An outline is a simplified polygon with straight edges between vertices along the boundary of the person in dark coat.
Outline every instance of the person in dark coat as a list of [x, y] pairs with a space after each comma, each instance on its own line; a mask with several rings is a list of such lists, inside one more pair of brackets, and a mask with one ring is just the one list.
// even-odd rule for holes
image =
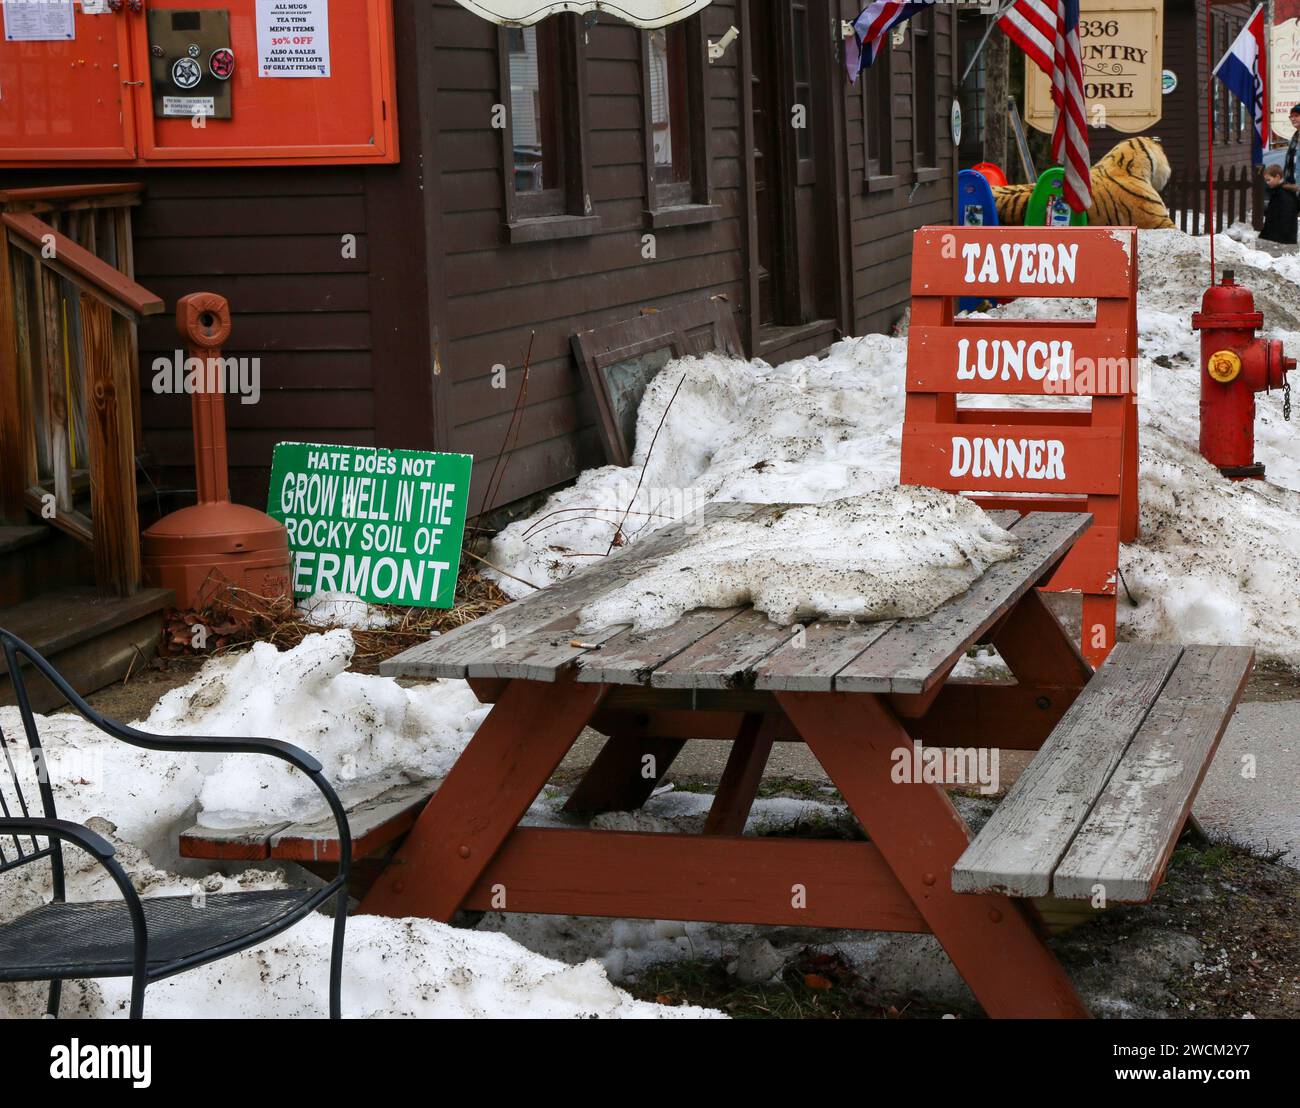
[[1260, 239], [1280, 243], [1297, 243], [1297, 195], [1284, 189], [1284, 169], [1277, 165], [1270, 165], [1264, 168], [1263, 176], [1266, 195], [1263, 224], [1259, 234]]
[[1296, 184], [1297, 156], [1300, 147], [1300, 103], [1291, 109], [1290, 121], [1295, 131], [1289, 143], [1283, 166], [1279, 172], [1274, 166], [1264, 174], [1268, 197], [1259, 238], [1279, 243], [1297, 244], [1297, 219], [1300, 214], [1300, 185]]

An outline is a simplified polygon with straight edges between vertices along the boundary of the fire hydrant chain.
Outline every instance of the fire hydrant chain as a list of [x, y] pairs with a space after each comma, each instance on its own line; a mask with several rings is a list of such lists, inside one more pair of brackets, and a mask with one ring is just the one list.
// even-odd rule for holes
[[1283, 414], [1284, 421], [1290, 421], [1292, 408], [1291, 385], [1289, 378], [1284, 383]]

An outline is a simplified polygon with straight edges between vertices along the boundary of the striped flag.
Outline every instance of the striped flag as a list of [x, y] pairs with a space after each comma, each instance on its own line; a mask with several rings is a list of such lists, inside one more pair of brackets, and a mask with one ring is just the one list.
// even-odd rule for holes
[[1052, 157], [1064, 166], [1063, 196], [1071, 209], [1082, 212], [1091, 206], [1091, 183], [1079, 29], [1079, 0], [1016, 0], [999, 20], [999, 26], [1051, 80], [1053, 101], [1056, 106], [1056, 118], [1052, 139]]
[[862, 11], [854, 22], [854, 46], [846, 48], [845, 60], [850, 82], [856, 82], [861, 70], [870, 66], [876, 59], [893, 28], [928, 7], [932, 7], [939, 0], [915, 0], [909, 3], [902, 0], [876, 0]]
[[1261, 3], [1254, 11], [1227, 52], [1214, 68], [1213, 73], [1252, 113], [1252, 164], [1260, 165], [1267, 145], [1265, 117], [1266, 89], [1265, 10]]

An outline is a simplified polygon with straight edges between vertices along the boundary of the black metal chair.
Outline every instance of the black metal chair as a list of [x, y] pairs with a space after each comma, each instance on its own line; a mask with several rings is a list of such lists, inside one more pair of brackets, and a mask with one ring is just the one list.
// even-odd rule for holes
[[[228, 956], [288, 929], [333, 897], [337, 897], [330, 964], [329, 1001], [331, 1019], [340, 1018], [340, 992], [351, 848], [347, 814], [315, 758], [286, 742], [259, 738], [199, 738], [149, 735], [95, 713], [36, 650], [1, 628], [0, 641], [36, 770], [42, 813], [31, 815], [10, 755], [9, 740], [0, 733], [11, 790], [0, 784], [0, 874], [48, 857], [52, 872], [54, 900], [0, 927], [0, 981], [50, 980], [48, 1014], [57, 1016], [62, 980], [98, 977], [132, 977], [130, 1017], [142, 1017], [145, 988], [149, 983]], [[321, 888], [141, 899], [114, 855], [114, 847], [101, 836], [76, 823], [58, 819], [40, 740], [19, 658], [24, 657], [84, 718], [112, 737], [144, 749], [174, 752], [267, 754], [284, 760], [308, 776], [324, 796], [338, 825], [339, 874]], [[66, 903], [62, 842], [81, 847], [109, 872], [121, 893], [121, 901]]]

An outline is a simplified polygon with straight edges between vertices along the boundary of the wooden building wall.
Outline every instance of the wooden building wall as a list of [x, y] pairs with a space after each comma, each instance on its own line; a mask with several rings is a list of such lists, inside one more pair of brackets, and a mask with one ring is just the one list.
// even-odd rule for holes
[[[1208, 163], [1207, 155], [1205, 101], [1210, 69], [1206, 57], [1205, 26], [1205, 0], [1165, 0], [1163, 48], [1164, 54], [1163, 68], [1175, 72], [1178, 83], [1174, 91], [1162, 97], [1163, 113], [1160, 122], [1140, 133], [1160, 138], [1174, 174], [1203, 175]], [[1215, 142], [1214, 157], [1216, 168], [1250, 164], [1250, 132], [1235, 132], [1227, 137], [1220, 135]], [[1247, 3], [1213, 4], [1216, 20], [1221, 20], [1233, 30], [1222, 50], [1244, 23], [1253, 7]], [[1091, 128], [1090, 149], [1094, 162], [1129, 135], [1110, 128]]]
[[[923, 225], [952, 223], [957, 154], [951, 138], [949, 112], [955, 89], [956, 5], [936, 8], [936, 102], [920, 105], [913, 94], [913, 38], [910, 33], [903, 45], [892, 49], [893, 186], [881, 188], [866, 175], [864, 89], [846, 87], [844, 96], [848, 173], [847, 187], [851, 206], [853, 290], [853, 331], [858, 334], [890, 330], [910, 304], [910, 267], [912, 231]], [[938, 163], [933, 172], [918, 172], [915, 155], [917, 113], [934, 112]], [[839, 7], [843, 19], [853, 19], [862, 8], [855, 0], [843, 0]]]
[[[634, 317], [640, 310], [724, 294], [738, 311], [741, 334], [750, 340], [755, 230], [749, 199], [753, 161], [744, 33], [717, 63], [705, 66], [713, 218], [693, 225], [654, 227], [656, 258], [641, 256], [648, 223], [640, 32], [603, 16], [588, 34], [585, 69], [590, 199], [600, 224], [593, 235], [553, 241], [508, 243], [503, 233], [505, 164], [500, 133], [490, 126], [491, 110], [502, 98], [496, 28], [449, 0], [397, 1], [395, 7], [401, 163], [395, 166], [15, 171], [4, 176], [12, 184], [142, 180], [147, 192], [135, 219], [137, 279], [172, 303], [187, 291], [210, 290], [230, 298], [235, 325], [227, 356], [260, 358], [262, 397], [256, 406], [227, 401], [233, 496], [264, 506], [272, 447], [280, 440], [311, 440], [470, 452], [476, 457], [474, 493], [481, 497], [508, 434], [530, 337], [535, 333], [524, 413], [495, 503], [499, 506], [566, 481], [602, 460], [591, 399], [569, 349], [572, 331]], [[893, 51], [894, 182], [866, 191], [862, 92], [847, 85], [838, 63], [817, 73], [816, 126], [835, 140], [824, 162], [833, 186], [820, 201], [836, 206], [835, 241], [819, 243], [819, 308], [831, 325], [824, 335], [888, 329], [907, 306], [912, 229], [950, 221], [955, 164], [949, 132], [954, 13], [938, 8], [934, 104], [915, 104], [909, 45]], [[145, 436], [153, 479], [161, 489], [193, 489], [188, 397], [152, 394], [151, 364], [178, 347], [169, 316], [149, 321], [140, 334]], [[704, 37], [717, 40], [734, 24], [747, 31], [749, 0], [716, 0], [702, 13]], [[937, 166], [916, 177], [914, 124], [920, 109], [935, 112]], [[858, 13], [857, 0], [813, 0], [815, 35]], [[491, 387], [497, 365], [506, 367], [505, 388]], [[355, 258], [344, 252], [345, 236], [355, 236]]]
[[[642, 109], [641, 32], [603, 17], [587, 34], [586, 65], [590, 198], [601, 225], [593, 235], [543, 242], [505, 243], [501, 135], [487, 124], [500, 97], [496, 28], [450, 0], [433, 4], [430, 50], [433, 92], [425, 102], [436, 123], [428, 165], [439, 176], [434, 250], [441, 250], [443, 294], [435, 310], [444, 323], [438, 347], [440, 447], [475, 455], [475, 493], [480, 493], [507, 437], [531, 337], [532, 355], [524, 413], [496, 506], [559, 483], [602, 461], [592, 404], [570, 350], [572, 331], [630, 318], [642, 310], [721, 293], [744, 308], [743, 212], [737, 50], [706, 69], [714, 203], [722, 208], [717, 220], [696, 225], [655, 229], [655, 260], [641, 256], [648, 225]], [[716, 40], [737, 18], [734, 3], [716, 2], [703, 12], [705, 34]], [[496, 365], [506, 367], [505, 389], [491, 386]]]

